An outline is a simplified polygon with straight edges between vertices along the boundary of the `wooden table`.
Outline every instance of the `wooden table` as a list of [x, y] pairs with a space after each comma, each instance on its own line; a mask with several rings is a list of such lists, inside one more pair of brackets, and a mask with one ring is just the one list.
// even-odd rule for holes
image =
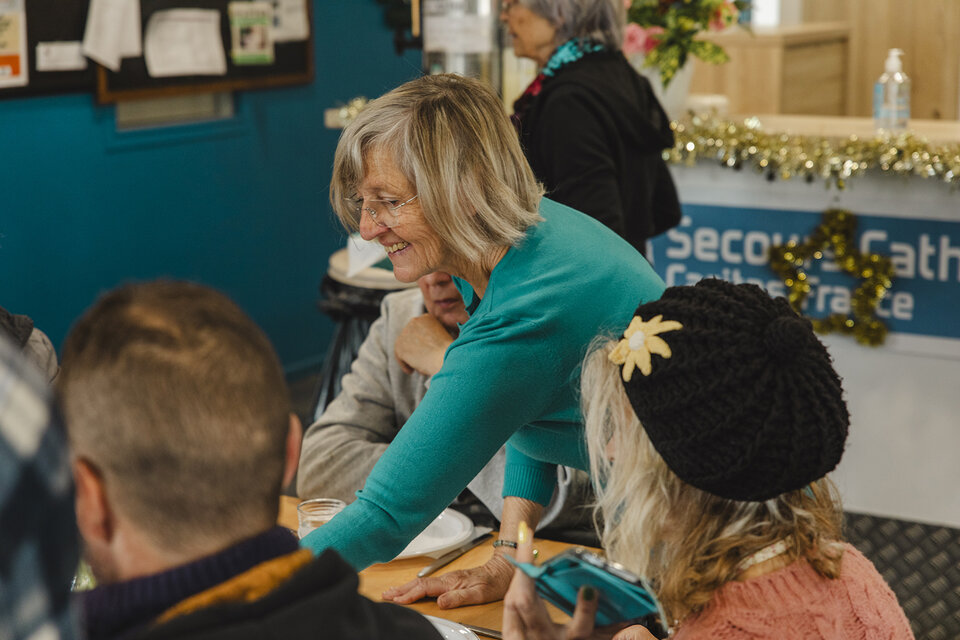
[[[381, 593], [389, 587], [403, 584], [415, 578], [418, 571], [431, 562], [431, 557], [413, 557], [374, 565], [360, 572], [359, 592], [374, 601], [382, 601]], [[441, 610], [433, 599], [426, 599], [406, 606], [424, 614], [497, 630], [502, 629], [502, 618], [503, 604], [502, 600], [486, 604]], [[492, 541], [488, 540], [438, 571], [435, 575], [441, 575], [446, 572], [480, 566], [493, 555]], [[296, 531], [298, 525], [296, 511], [298, 499], [290, 496], [282, 496], [278, 523]], [[539, 560], [544, 560], [576, 545], [535, 538], [535, 547], [539, 552]], [[559, 623], [570, 619], [565, 614], [548, 604], [551, 617]]]
[[703, 32], [698, 38], [723, 47], [730, 61], [720, 66], [693, 59], [692, 93], [723, 94], [729, 99], [729, 113], [791, 113], [841, 116], [847, 113], [848, 93], [847, 71], [850, 54], [849, 24], [845, 22], [822, 22], [772, 27], [756, 27], [749, 30], [740, 27], [719, 31]]

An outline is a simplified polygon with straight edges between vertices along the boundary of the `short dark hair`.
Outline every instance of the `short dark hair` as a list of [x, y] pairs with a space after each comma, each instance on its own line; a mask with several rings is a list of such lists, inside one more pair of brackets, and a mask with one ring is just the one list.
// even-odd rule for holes
[[280, 363], [267, 337], [237, 305], [224, 295], [202, 285], [174, 280], [125, 285], [102, 296], [76, 323], [65, 341], [59, 386], [73, 455], [90, 461], [103, 475], [109, 498], [160, 548], [182, 548], [184, 540], [218, 541], [245, 532], [252, 535], [275, 520], [282, 481], [286, 435], [289, 425], [290, 400]]

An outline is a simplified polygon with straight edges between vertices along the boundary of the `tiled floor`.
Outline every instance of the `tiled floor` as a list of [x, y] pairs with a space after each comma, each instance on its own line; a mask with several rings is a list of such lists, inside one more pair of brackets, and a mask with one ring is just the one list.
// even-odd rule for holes
[[960, 637], [960, 530], [952, 528], [855, 513], [846, 513], [845, 537], [872, 561], [896, 594], [910, 622], [917, 640], [955, 640]]

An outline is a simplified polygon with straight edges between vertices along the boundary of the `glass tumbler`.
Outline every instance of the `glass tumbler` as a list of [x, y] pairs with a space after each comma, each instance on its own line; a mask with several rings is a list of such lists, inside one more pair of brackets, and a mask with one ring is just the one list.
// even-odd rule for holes
[[315, 529], [324, 524], [345, 508], [346, 503], [338, 499], [324, 498], [316, 498], [300, 502], [297, 508], [298, 518], [298, 534], [301, 539]]

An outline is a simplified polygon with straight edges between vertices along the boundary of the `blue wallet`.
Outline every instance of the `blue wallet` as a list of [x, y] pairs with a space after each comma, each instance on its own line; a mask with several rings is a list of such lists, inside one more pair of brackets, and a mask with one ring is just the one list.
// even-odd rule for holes
[[[577, 547], [563, 552], [538, 566], [528, 563], [521, 563], [508, 556], [510, 561], [533, 580], [538, 594], [568, 615], [573, 615], [579, 589], [588, 585], [596, 590], [598, 597], [598, 608], [595, 620], [598, 626], [627, 622], [636, 622], [650, 627], [652, 622], [661, 624], [665, 619], [662, 609], [646, 580], [631, 573], [621, 566], [585, 549]], [[650, 629], [656, 634], [659, 630]]]

